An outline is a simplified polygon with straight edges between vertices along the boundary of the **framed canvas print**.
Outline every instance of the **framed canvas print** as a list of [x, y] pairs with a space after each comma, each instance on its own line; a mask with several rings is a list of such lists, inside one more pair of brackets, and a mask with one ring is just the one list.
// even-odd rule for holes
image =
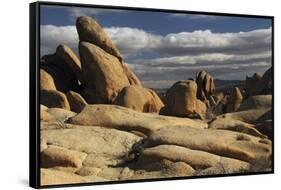
[[274, 173], [273, 151], [274, 135], [273, 83], [274, 65], [274, 21], [272, 16], [248, 15], [170, 10], [46, 2], [30, 3], [30, 186], [37, 188], [151, 181], [260, 174]]

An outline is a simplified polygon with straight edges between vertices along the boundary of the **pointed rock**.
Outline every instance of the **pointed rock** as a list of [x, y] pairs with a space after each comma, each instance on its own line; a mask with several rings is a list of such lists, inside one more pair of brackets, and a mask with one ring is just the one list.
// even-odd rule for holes
[[81, 81], [81, 65], [80, 61], [76, 55], [72, 50], [72, 49], [65, 45], [59, 45], [56, 49], [56, 54], [68, 64], [68, 66], [73, 73], [75, 75], [77, 79]]
[[241, 93], [239, 88], [238, 87], [234, 87], [236, 88], [232, 89], [227, 106], [227, 112], [234, 112], [238, 110], [243, 100], [243, 97]]
[[80, 16], [76, 21], [76, 26], [78, 33], [80, 41], [83, 41], [91, 43], [99, 47], [108, 53], [116, 57], [122, 62], [122, 58], [120, 53], [104, 30], [103, 29], [96, 20], [90, 17], [86, 16]]
[[81, 112], [87, 104], [87, 103], [83, 97], [79, 94], [76, 92], [72, 91], [68, 91], [66, 94], [68, 101], [70, 105], [71, 111], [73, 111], [77, 113]]
[[196, 82], [198, 86], [197, 95], [197, 96], [200, 100], [205, 101], [207, 99], [214, 93], [215, 89], [215, 85], [213, 77], [208, 73], [206, 71], [202, 70], [203, 71], [199, 71], [196, 75]]

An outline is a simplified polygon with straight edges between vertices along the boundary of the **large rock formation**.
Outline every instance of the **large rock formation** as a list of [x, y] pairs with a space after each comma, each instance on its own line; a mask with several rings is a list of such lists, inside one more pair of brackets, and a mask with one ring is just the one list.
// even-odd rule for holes
[[76, 26], [78, 33], [80, 42], [81, 41], [83, 41], [88, 42], [97, 46], [104, 50], [106, 52], [116, 57], [122, 62], [122, 57], [118, 50], [113, 43], [109, 37], [97, 21], [90, 17], [84, 16], [82, 16], [76, 19]]
[[176, 126], [174, 127], [166, 127], [156, 131], [150, 136], [149, 135], [147, 146], [156, 146], [161, 144], [176, 145], [184, 147], [195, 150], [199, 150], [211, 153], [222, 156], [240, 160], [247, 162], [258, 158], [264, 156], [271, 157], [271, 144], [265, 144], [260, 142], [260, 138], [248, 135], [230, 131], [220, 130], [205, 129], [185, 127], [181, 126]]
[[238, 160], [225, 157], [210, 153], [199, 150], [190, 149], [182, 146], [163, 144], [164, 145], [160, 145], [149, 148], [145, 148], [141, 153], [140, 162], [145, 160], [149, 160], [160, 161], [164, 159], [166, 159], [175, 162], [183, 162], [189, 165], [193, 168], [197, 170], [204, 169], [211, 167], [213, 167], [219, 164], [221, 164], [226, 167], [232, 166], [234, 168], [247, 169], [250, 165], [246, 162]]
[[133, 109], [134, 110], [142, 112], [158, 113], [160, 110], [164, 105], [161, 100], [158, 96], [153, 90], [149, 89], [140, 86], [134, 85], [130, 85], [132, 86], [125, 87], [123, 88], [116, 98], [113, 104], [122, 106]]
[[123, 63], [122, 58], [118, 50], [114, 45], [109, 37], [99, 24], [95, 20], [90, 17], [86, 17], [82, 16], [77, 19], [76, 25], [79, 36], [80, 41], [79, 46], [79, 52], [81, 60], [82, 66], [82, 74], [81, 79], [83, 87], [83, 96], [88, 103], [104, 103], [108, 104], [112, 103], [115, 98], [119, 92], [125, 87], [131, 85], [141, 85], [141, 83], [137, 76]]
[[199, 100], [198, 100], [196, 95], [197, 93], [197, 83], [191, 80], [187, 80], [185, 81], [181, 81], [177, 82], [167, 91], [166, 96], [166, 104], [165, 111], [170, 115], [178, 116], [182, 117], [186, 116], [187, 117], [197, 117], [204, 118], [206, 110], [206, 106]]
[[81, 59], [82, 65], [82, 82], [84, 90], [83, 91], [83, 96], [88, 103], [112, 103], [115, 98], [123, 87], [131, 85], [130, 84], [124, 72], [122, 64], [120, 63], [118, 59], [97, 46], [87, 42], [79, 42], [79, 51]]
[[88, 105], [84, 108], [82, 112], [71, 118], [66, 122], [73, 124], [80, 125], [103, 126], [120, 129], [126, 131], [138, 131], [147, 134], [149, 134], [154, 131], [166, 126], [175, 126], [179, 125], [189, 127], [205, 128], [206, 126], [205, 122], [196, 121], [191, 119], [185, 118], [178, 118], [174, 117], [160, 116], [155, 114], [143, 113], [137, 112], [130, 109], [119, 106], [109, 105], [103, 105], [99, 104], [97, 105]]
[[[126, 180], [223, 174], [271, 171], [272, 143], [268, 137], [272, 138], [273, 123], [272, 118], [272, 95], [261, 95], [253, 96], [253, 94], [270, 94], [272, 89], [272, 70], [268, 70], [263, 76], [254, 75], [258, 87], [250, 89], [255, 83], [247, 86], [249, 97], [241, 102], [242, 94], [235, 88], [228, 102], [229, 110], [235, 112], [203, 118], [214, 108], [218, 108], [218, 113], [224, 113], [226, 108], [228, 92], [219, 93], [215, 94], [214, 79], [203, 70], [197, 74], [196, 81], [190, 80], [180, 81], [174, 84], [166, 93], [167, 99], [165, 107], [156, 93], [152, 90], [142, 87], [138, 78], [123, 61], [119, 52], [105, 32], [96, 21], [89, 17], [79, 17], [76, 24], [80, 40], [79, 47], [81, 62], [70, 48], [64, 45], [58, 46], [55, 54], [42, 57], [40, 76], [40, 122], [41, 185], [48, 185]], [[181, 116], [175, 117], [140, 112], [159, 112], [160, 108], [165, 115]], [[87, 103], [103, 103], [91, 105]], [[180, 117], [195, 117], [193, 119]]]

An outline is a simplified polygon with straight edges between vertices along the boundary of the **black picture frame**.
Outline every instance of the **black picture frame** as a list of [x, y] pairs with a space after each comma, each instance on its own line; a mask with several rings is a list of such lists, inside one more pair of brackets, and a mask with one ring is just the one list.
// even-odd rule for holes
[[[202, 178], [227, 177], [236, 176], [256, 175], [265, 174], [273, 174], [275, 169], [274, 164], [274, 92], [274, 20], [273, 16], [238, 14], [229, 13], [207, 12], [195, 11], [162, 9], [150, 8], [133, 7], [101, 5], [70, 3], [40, 1], [38, 2], [30, 3], [29, 14], [30, 15], [29, 24], [30, 54], [29, 77], [30, 75], [29, 86], [29, 133], [29, 185], [34, 188], [47, 188], [62, 187], [85, 186], [93, 185], [112, 184], [130, 183], [174, 180], [178, 180]], [[76, 7], [99, 8], [130, 10], [134, 10], [158, 12], [180, 13], [191, 14], [198, 14], [220, 16], [245, 17], [246, 18], [262, 18], [271, 19], [272, 23], [272, 55], [272, 80], [273, 84], [272, 95], [272, 121], [273, 125], [272, 136], [272, 171], [268, 171], [251, 173], [225, 174], [202, 176], [182, 177], [147, 179], [103, 182], [71, 184], [51, 185], [43, 186], [40, 185], [40, 95], [39, 97], [40, 85], [39, 67], [40, 59], [40, 5], [50, 5], [59, 6]]]

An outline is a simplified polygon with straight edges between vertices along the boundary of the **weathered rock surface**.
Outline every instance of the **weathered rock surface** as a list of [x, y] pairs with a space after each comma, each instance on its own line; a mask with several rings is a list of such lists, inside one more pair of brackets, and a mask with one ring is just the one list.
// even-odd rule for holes
[[208, 127], [211, 129], [219, 129], [235, 131], [248, 134], [251, 135], [263, 138], [267, 137], [254, 127], [256, 126], [236, 119], [228, 118], [218, 118], [211, 122]]
[[62, 44], [63, 45], [59, 45], [56, 49], [56, 54], [63, 60], [66, 62], [70, 70], [74, 73], [76, 78], [81, 81], [81, 65], [80, 61], [76, 55], [72, 50], [72, 49], [67, 46]]
[[271, 156], [271, 144], [264, 144], [259, 142], [261, 138], [259, 138], [241, 133], [223, 130], [204, 129], [185, 127], [179, 126], [177, 127], [168, 127], [162, 128], [155, 132], [148, 138], [148, 142], [147, 146], [154, 146], [162, 144], [179, 145], [190, 149], [199, 150], [215, 154], [222, 156], [236, 159], [244, 161], [250, 161], [258, 158], [262, 156]]
[[97, 46], [87, 42], [79, 42], [79, 51], [81, 59], [82, 67], [82, 83], [84, 88], [83, 92], [83, 96], [88, 103], [112, 103], [114, 99], [122, 88], [130, 85], [127, 77], [124, 72], [122, 64], [120, 63], [118, 59]]
[[271, 108], [272, 104], [272, 95], [257, 95], [248, 98], [244, 101], [243, 102], [240, 107], [238, 111], [242, 111], [254, 109], [269, 108]]
[[70, 105], [70, 109], [75, 112], [78, 113], [82, 111], [83, 109], [87, 104], [87, 103], [83, 97], [79, 94], [76, 92], [72, 91], [68, 91], [66, 94], [68, 101]]
[[69, 110], [70, 108], [68, 101], [64, 93], [61, 92], [56, 90], [40, 90], [40, 103], [50, 108], [61, 108]]
[[82, 112], [71, 118], [66, 122], [73, 124], [82, 125], [103, 126], [107, 127], [116, 128], [126, 131], [139, 131], [148, 134], [161, 128], [167, 126], [169, 127], [174, 126], [192, 127], [199, 128], [205, 128], [207, 123], [186, 118], [181, 118], [162, 116], [154, 114], [144, 113], [137, 112], [133, 110], [119, 106], [109, 105], [99, 105], [88, 105], [84, 108]]
[[76, 115], [77, 114], [71, 111], [59, 108], [48, 108], [46, 111], [54, 117], [55, 117], [57, 121], [63, 122], [67, 120], [67, 119]]
[[41, 108], [40, 113], [40, 121], [47, 122], [51, 122], [56, 121], [56, 119], [53, 115], [49, 113], [45, 110], [42, 110]]
[[149, 89], [139, 86], [135, 85], [131, 85], [131, 86], [124, 87], [118, 95], [113, 103], [113, 104], [122, 106], [138, 111], [148, 113], [146, 112], [153, 113], [159, 113], [160, 110], [164, 105], [160, 98], [158, 96], [153, 90]]
[[130, 133], [108, 128], [101, 127], [83, 126], [68, 126], [67, 128], [55, 129], [49, 129], [41, 130], [41, 140], [45, 140], [48, 145], [63, 147], [70, 150], [86, 153], [88, 155], [83, 162], [83, 166], [98, 167], [104, 167], [112, 165], [117, 165], [118, 163], [123, 161], [133, 145], [142, 138]]
[[166, 160], [162, 160], [161, 162], [165, 161], [165, 164], [159, 163], [156, 164], [158, 165], [162, 165], [164, 166], [160, 166], [160, 169], [154, 170], [143, 170], [141, 169], [134, 171], [134, 173], [129, 177], [122, 178], [125, 179], [129, 180], [131, 179], [135, 180], [140, 179], [145, 179], [162, 178], [181, 177], [194, 176], [192, 175], [196, 172], [195, 171], [192, 167], [187, 164], [183, 162], [173, 162]]
[[83, 160], [85, 159], [87, 155], [86, 153], [70, 150], [63, 148], [54, 146], [52, 147], [47, 148], [43, 151], [42, 151], [40, 156], [41, 160], [41, 167], [45, 168], [60, 167], [67, 167], [80, 168], [82, 165]]
[[185, 81], [179, 81], [174, 84], [167, 92], [166, 97], [166, 109], [169, 115], [171, 115], [183, 117], [185, 116], [190, 117], [197, 117], [204, 118], [206, 110], [206, 109], [202, 103], [198, 100], [196, 95], [197, 91], [197, 83], [191, 80], [187, 80]]
[[92, 182], [94, 181], [89, 179], [75, 174], [62, 171], [59, 171], [51, 169], [47, 169], [41, 168], [40, 171], [40, 182], [42, 186], [47, 185], [56, 185], [67, 184], [86, 183], [92, 181]]
[[243, 111], [233, 112], [232, 113], [228, 113], [221, 115], [217, 116], [217, 118], [229, 118], [242, 121], [247, 123], [254, 124], [258, 121], [258, 119], [272, 109], [270, 108], [261, 108], [259, 109], [252, 109]]
[[237, 87], [235, 87], [235, 88], [231, 90], [230, 96], [227, 104], [227, 110], [225, 111], [230, 112], [234, 112], [238, 110], [242, 101], [243, 101], [243, 97], [241, 93], [239, 88]]
[[109, 37], [97, 21], [90, 17], [84, 16], [80, 16], [76, 21], [76, 26], [78, 33], [80, 41], [83, 41], [88, 42], [97, 46], [101, 48], [106, 52], [116, 57], [122, 62], [122, 57], [118, 50], [113, 43]]
[[173, 145], [160, 145], [151, 148], [147, 148], [142, 151], [140, 158], [140, 160], [148, 160], [156, 162], [160, 160], [165, 159], [175, 162], [183, 162], [189, 165], [193, 168], [197, 170], [200, 169], [204, 169], [215, 166], [219, 164], [226, 165], [232, 165], [238, 169], [242, 168], [247, 169], [250, 165], [246, 162], [237, 160], [219, 156], [217, 155], [202, 151], [198, 150], [193, 150], [185, 147]]

